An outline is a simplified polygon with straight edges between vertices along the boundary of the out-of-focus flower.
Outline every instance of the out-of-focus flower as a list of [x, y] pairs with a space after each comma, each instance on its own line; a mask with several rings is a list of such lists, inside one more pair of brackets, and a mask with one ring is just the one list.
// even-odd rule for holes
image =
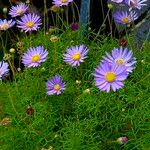
[[16, 49], [12, 48], [8, 51], [11, 53], [15, 53], [15, 50]]
[[20, 72], [21, 70], [21, 68], [17, 68], [17, 71]]
[[122, 0], [110, 0], [113, 2], [118, 3], [122, 3], [124, 1]]
[[123, 81], [127, 78], [127, 74], [128, 75], [125, 67], [123, 66], [119, 66], [115, 64], [111, 64], [107, 62], [103, 62], [105, 63], [100, 63], [99, 66], [95, 69], [94, 76], [95, 85], [99, 88], [99, 90], [108, 92], [112, 89], [114, 92], [119, 89], [123, 87], [124, 86]]
[[132, 11], [127, 12], [129, 11], [118, 11], [113, 14], [114, 19], [116, 23], [121, 24], [129, 24], [138, 18], [138, 16], [136, 12], [132, 10]]
[[122, 38], [118, 40], [120, 46], [125, 47], [126, 47], [128, 43], [126, 39]]
[[29, 106], [28, 106], [26, 110], [26, 114], [30, 116], [34, 114], [34, 111], [33, 107]]
[[9, 67], [8, 63], [3, 61], [1, 62], [0, 63], [0, 79], [1, 81], [2, 77], [6, 76], [9, 71], [8, 67]]
[[51, 95], [56, 94], [58, 95], [62, 93], [63, 90], [65, 90], [65, 83], [62, 79], [61, 76], [57, 75], [55, 75], [55, 76], [51, 78], [51, 79], [47, 81], [46, 85], [47, 95]]
[[74, 46], [68, 49], [67, 48], [67, 52], [68, 53], [64, 54], [64, 61], [68, 64], [74, 67], [77, 66], [79, 66], [81, 62], [85, 61], [84, 60], [87, 56], [88, 50], [86, 46], [85, 45], [81, 45], [79, 46]]
[[133, 8], [141, 9], [142, 7], [148, 5], [144, 2], [147, 2], [147, 0], [125, 0], [125, 4], [126, 4]]
[[136, 59], [137, 58], [133, 57], [133, 53], [132, 51], [127, 49], [128, 48], [124, 48], [123, 50], [122, 46], [120, 49], [116, 48], [115, 47], [112, 51], [112, 55], [110, 55], [110, 54], [106, 52], [106, 56], [103, 57], [104, 60], [102, 61], [107, 61], [109, 63], [115, 64], [120, 66], [124, 66], [125, 67], [127, 72], [132, 72], [135, 67]]
[[76, 84], [81, 84], [81, 81], [80, 80], [76, 80]]
[[43, 46], [39, 46], [37, 47], [33, 47], [29, 48], [27, 52], [23, 54], [25, 55], [22, 56], [22, 63], [27, 67], [36, 67], [41, 65], [41, 63], [46, 61], [46, 58], [48, 54], [47, 50], [45, 50]]
[[6, 14], [8, 10], [6, 7], [4, 8], [3, 9], [3, 13]]
[[4, 117], [0, 123], [0, 125], [5, 126], [9, 124], [10, 123], [10, 119], [7, 117], [5, 117], [5, 119]]
[[60, 9], [61, 8], [57, 5], [54, 5], [49, 9], [54, 12], [58, 12]]
[[74, 31], [78, 30], [79, 29], [79, 25], [76, 21], [76, 23], [72, 23], [71, 26], [71, 30]]
[[12, 27], [13, 25], [14, 27], [15, 21], [11, 20], [13, 19], [7, 21], [5, 18], [4, 20], [0, 20], [0, 30], [6, 30]]
[[5, 53], [3, 58], [5, 61], [8, 60], [12, 57], [11, 54]]
[[29, 13], [30, 14], [25, 14], [21, 17], [21, 21], [18, 20], [17, 23], [18, 24], [17, 27], [20, 28], [26, 32], [29, 32], [35, 30], [36, 32], [38, 28], [39, 30], [39, 26], [42, 24], [41, 21], [40, 17], [38, 15]]
[[90, 89], [89, 88], [85, 90], [84, 93], [88, 93], [89, 94], [90, 93]]
[[55, 5], [60, 6], [68, 6], [69, 3], [73, 1], [74, 0], [53, 0], [53, 2], [51, 2]]
[[121, 137], [117, 139], [117, 142], [120, 144], [124, 144], [128, 141], [127, 137]]
[[50, 41], [54, 43], [58, 41], [60, 39], [56, 36], [52, 35], [50, 39]]
[[19, 4], [15, 6], [13, 6], [10, 8], [9, 15], [11, 15], [11, 17], [15, 17], [23, 15], [27, 10], [29, 6], [26, 4], [22, 3], [20, 4]]

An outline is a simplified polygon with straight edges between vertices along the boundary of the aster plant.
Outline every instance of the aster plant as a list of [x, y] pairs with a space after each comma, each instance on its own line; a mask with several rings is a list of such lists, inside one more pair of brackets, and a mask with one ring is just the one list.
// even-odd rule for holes
[[56, 94], [57, 95], [61, 94], [64, 89], [65, 91], [65, 83], [62, 79], [60, 75], [56, 75], [54, 76], [49, 80], [47, 81], [46, 85], [47, 95], [52, 95]]
[[35, 67], [40, 66], [42, 62], [45, 62], [48, 54], [47, 50], [45, 50], [43, 46], [39, 46], [37, 47], [33, 47], [29, 48], [27, 52], [23, 54], [22, 59], [22, 63], [27, 67]]
[[3, 19], [5, 20], [0, 20], [0, 30], [6, 30], [14, 26], [15, 22], [16, 21], [11, 20], [13, 19], [9, 20]]
[[28, 14], [24, 14], [21, 18], [21, 20], [18, 20], [17, 23], [17, 27], [20, 28], [26, 32], [30, 32], [35, 30], [36, 32], [38, 28], [39, 30], [39, 26], [42, 24], [41, 21], [40, 16], [37, 15], [33, 13], [34, 14], [30, 13]]
[[9, 66], [7, 62], [2, 61], [1, 63], [0, 61], [0, 80], [8, 74], [9, 70], [8, 68]]
[[53, 2], [51, 2], [55, 5], [60, 6], [68, 6], [70, 2], [73, 2], [73, 0], [53, 0]]
[[64, 54], [64, 61], [68, 64], [74, 67], [79, 66], [81, 62], [83, 62], [86, 57], [87, 57], [88, 49], [85, 45], [81, 45], [79, 46], [74, 46], [68, 49], [67, 48], [67, 52], [68, 53]]
[[114, 19], [116, 23], [121, 24], [129, 24], [138, 18], [138, 16], [136, 12], [132, 10], [133, 11], [118, 11], [113, 14]]
[[117, 90], [123, 87], [124, 85], [123, 81], [127, 78], [127, 74], [128, 75], [125, 67], [123, 66], [119, 66], [115, 64], [111, 64], [107, 62], [102, 63], [102, 61], [95, 70], [94, 75], [93, 73], [94, 77], [95, 85], [100, 89], [98, 90], [103, 91], [110, 92], [111, 88], [114, 92]]
[[13, 6], [10, 8], [9, 15], [11, 15], [11, 17], [15, 17], [23, 15], [27, 10], [29, 6], [26, 4], [22, 3], [20, 4], [19, 4], [15, 6]]
[[136, 62], [136, 58], [133, 56], [133, 52], [130, 50], [129, 50], [126, 48], [123, 49], [121, 46], [120, 49], [116, 48], [115, 48], [112, 50], [112, 54], [110, 54], [106, 52], [106, 56], [103, 56], [103, 61], [107, 61], [108, 63], [115, 64], [121, 66], [125, 66], [127, 72], [132, 72], [135, 67]]

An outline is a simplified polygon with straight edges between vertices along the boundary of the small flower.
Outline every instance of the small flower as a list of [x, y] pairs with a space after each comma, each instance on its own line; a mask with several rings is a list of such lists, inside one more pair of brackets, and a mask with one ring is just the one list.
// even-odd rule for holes
[[82, 61], [83, 63], [84, 59], [88, 56], [86, 56], [88, 52], [87, 46], [86, 48], [85, 45], [81, 45], [79, 46], [74, 46], [68, 49], [67, 48], [67, 52], [68, 53], [64, 54], [64, 61], [68, 64], [69, 64], [74, 67], [75, 66], [79, 66]]
[[10, 9], [9, 14], [12, 16], [10, 17], [15, 17], [23, 15], [27, 10], [29, 6], [26, 4], [22, 3], [15, 6], [12, 6]]
[[7, 63], [3, 61], [1, 62], [0, 63], [0, 81], [2, 77], [6, 76], [9, 71], [8, 67], [9, 67], [8, 63]]
[[84, 93], [85, 93], [89, 94], [90, 93], [90, 89], [89, 88], [85, 90]]
[[56, 36], [52, 35], [50, 39], [50, 41], [54, 43], [58, 41], [60, 39]]
[[132, 10], [133, 11], [127, 12], [129, 11], [119, 11], [115, 12], [113, 16], [116, 23], [121, 24], [130, 24], [130, 23], [138, 18], [138, 16], [136, 12]]
[[122, 38], [118, 40], [120, 46], [125, 47], [126, 47], [128, 43], [126, 39]]
[[34, 14], [28, 13], [30, 14], [26, 14], [21, 17], [21, 21], [18, 20], [17, 23], [18, 24], [17, 27], [20, 28], [26, 32], [29, 32], [35, 30], [36, 32], [38, 28], [39, 30], [39, 26], [43, 23], [41, 23], [41, 20], [39, 16], [33, 13]]
[[0, 30], [6, 30], [12, 27], [13, 25], [14, 27], [15, 21], [11, 20], [6, 21], [8, 20], [4, 19], [4, 20], [0, 20]]
[[34, 114], [34, 109], [30, 106], [29, 105], [26, 111], [26, 114], [30, 116]]
[[109, 63], [115, 64], [121, 66], [125, 66], [127, 72], [132, 72], [135, 67], [136, 59], [137, 58], [133, 57], [133, 53], [132, 51], [127, 49], [128, 48], [124, 48], [123, 50], [122, 46], [120, 49], [116, 48], [115, 47], [112, 51], [112, 55], [110, 55], [110, 54], [106, 52], [106, 56], [102, 57], [105, 59], [102, 61], [107, 61]]
[[120, 144], [124, 144], [128, 141], [127, 137], [121, 137], [117, 139], [117, 142]]
[[125, 4], [126, 4], [131, 7], [134, 8], [141, 9], [142, 7], [148, 5], [144, 2], [147, 2], [147, 0], [125, 0]]
[[53, 2], [51, 2], [55, 5], [60, 6], [68, 6], [69, 3], [73, 1], [74, 0], [53, 0]]
[[76, 80], [76, 84], [81, 84], [81, 81], [80, 80]]
[[5, 119], [4, 117], [0, 123], [0, 125], [6, 126], [7, 125], [10, 123], [10, 119], [7, 117], [5, 117]]
[[51, 79], [47, 81], [46, 86], [47, 91], [47, 95], [51, 95], [56, 94], [58, 95], [62, 93], [63, 90], [65, 90], [65, 84], [62, 79], [61, 76], [57, 75], [55, 75], [55, 76], [51, 78]]
[[60, 9], [61, 8], [57, 5], [54, 5], [49, 9], [54, 12], [58, 12]]
[[22, 63], [27, 67], [36, 67], [41, 65], [41, 63], [46, 61], [46, 58], [48, 54], [47, 50], [46, 49], [45, 51], [43, 46], [39, 46], [37, 47], [33, 47], [29, 48], [27, 52], [23, 54], [25, 55], [22, 56]]
[[79, 24], [77, 23], [72, 23], [71, 26], [71, 30], [74, 31], [78, 30], [79, 28]]
[[12, 48], [8, 51], [11, 53], [15, 53], [15, 50], [16, 49]]
[[122, 0], [110, 0], [113, 2], [118, 3], [122, 3], [124, 1]]
[[17, 68], [17, 71], [20, 72], [21, 70], [21, 68]]
[[123, 82], [127, 77], [127, 73], [125, 67], [121, 66], [118, 66], [114, 64], [110, 64], [106, 62], [102, 63], [100, 63], [98, 67], [95, 69], [94, 76], [95, 84], [99, 89], [99, 90], [108, 92], [112, 89], [114, 92], [119, 89], [123, 87], [124, 86]]

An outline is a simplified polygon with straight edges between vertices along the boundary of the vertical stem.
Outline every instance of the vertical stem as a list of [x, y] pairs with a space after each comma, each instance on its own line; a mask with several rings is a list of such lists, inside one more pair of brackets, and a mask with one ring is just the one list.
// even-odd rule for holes
[[47, 9], [46, 4], [46, 0], [44, 0], [44, 36], [46, 33], [46, 17]]

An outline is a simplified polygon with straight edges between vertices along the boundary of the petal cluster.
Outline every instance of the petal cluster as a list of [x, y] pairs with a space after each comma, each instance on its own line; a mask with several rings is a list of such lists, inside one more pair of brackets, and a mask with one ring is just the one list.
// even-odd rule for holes
[[13, 19], [9, 20], [3, 19], [5, 20], [0, 20], [0, 30], [6, 30], [12, 27], [13, 25], [14, 27], [15, 21], [11, 20]]
[[40, 66], [42, 62], [45, 62], [48, 54], [47, 50], [45, 50], [43, 46], [39, 46], [37, 47], [33, 47], [29, 48], [27, 52], [23, 54], [25, 55], [22, 56], [22, 63], [27, 67], [35, 67]]
[[73, 1], [74, 0], [53, 0], [53, 2], [51, 2], [55, 5], [60, 6], [68, 6], [69, 3]]
[[0, 81], [2, 77], [6, 76], [9, 71], [8, 67], [9, 67], [8, 63], [7, 63], [3, 61], [1, 62], [0, 63]]
[[148, 5], [146, 4], [147, 0], [125, 0], [125, 4], [126, 4], [130, 7], [139, 9], [139, 11], [142, 7]]
[[51, 95], [56, 94], [57, 95], [61, 94], [64, 89], [65, 91], [65, 83], [62, 79], [60, 75], [56, 75], [54, 76], [49, 80], [47, 81], [46, 85], [47, 95]]

